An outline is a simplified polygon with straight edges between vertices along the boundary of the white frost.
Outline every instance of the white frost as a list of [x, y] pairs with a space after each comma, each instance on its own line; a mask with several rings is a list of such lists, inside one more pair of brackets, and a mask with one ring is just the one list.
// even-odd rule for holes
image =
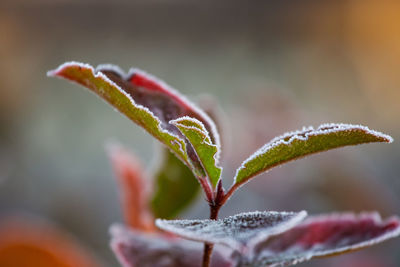
[[[156, 77], [155, 76], [137, 68], [131, 68], [125, 76], [123, 72], [119, 71], [120, 75], [126, 79], [131, 76], [135, 74], [142, 75], [158, 84], [167, 92], [179, 99], [188, 106], [190, 107], [206, 121], [211, 128], [212, 134], [215, 139], [215, 144], [218, 148], [218, 153], [217, 151], [216, 157], [219, 161], [220, 156], [220, 152], [221, 146], [220, 137], [218, 131], [214, 122], [205, 112], [194, 103], [190, 101], [187, 97], [179, 93], [179, 91], [175, 89], [162, 80]], [[121, 70], [118, 67], [116, 68]]]
[[[219, 147], [211, 142], [211, 139], [207, 130], [202, 122], [194, 118], [186, 116], [185, 116], [169, 121], [170, 124], [188, 129], [198, 133], [199, 134], [204, 137], [202, 141], [202, 142], [208, 146], [215, 147], [216, 151], [213, 156], [214, 162], [214, 166], [222, 171], [223, 168], [219, 166], [219, 159], [218, 161], [219, 153]], [[206, 167], [204, 166], [202, 158], [197, 154], [197, 157], [200, 159], [200, 162], [203, 168], [207, 173], [209, 176], [209, 173]], [[182, 123], [184, 121], [188, 121], [192, 123], [197, 126], [189, 126]], [[193, 147], [196, 152], [197, 153], [195, 146], [192, 144]], [[222, 177], [218, 177], [219, 180]], [[184, 135], [183, 131], [182, 134]]]
[[[142, 110], [149, 114], [156, 120], [157, 124], [157, 129], [161, 132], [169, 135], [179, 140], [184, 144], [184, 142], [181, 138], [174, 134], [166, 130], [161, 127], [162, 123], [158, 117], [154, 115], [154, 113], [146, 107], [136, 103], [131, 96], [111, 80], [104, 74], [100, 71], [105, 67], [110, 68], [118, 73], [123, 77], [127, 77], [119, 67], [109, 64], [104, 65], [100, 65], [96, 68], [96, 72], [90, 64], [83, 63], [72, 61], [71, 62], [67, 62], [61, 65], [56, 69], [48, 72], [47, 75], [50, 76], [57, 76], [57, 73], [61, 71], [65, 68], [72, 67], [76, 67], [76, 66], [89, 69], [95, 78], [99, 78], [110, 85], [110, 86], [114, 87], [127, 98], [134, 107]], [[180, 146], [182, 154], [184, 154], [187, 152]], [[75, 83], [75, 81], [71, 81]]]
[[[297, 232], [293, 232], [293, 239], [290, 232], [282, 234], [283, 242], [281, 246], [279, 239], [273, 241], [277, 242], [267, 243], [258, 248], [258, 252], [247, 258], [246, 266], [287, 266], [310, 260], [315, 257], [324, 257], [361, 249], [400, 235], [399, 219], [396, 216], [383, 221], [378, 213], [372, 212], [358, 214], [350, 213], [334, 213], [325, 215], [313, 216], [308, 217], [305, 221], [296, 226], [292, 231], [301, 230], [305, 235], [308, 230], [312, 231], [312, 223], [320, 224], [318, 227], [319, 231], [323, 231], [323, 224], [337, 223], [338, 235], [331, 231], [333, 226], [327, 226], [327, 233], [332, 234], [333, 238], [328, 238], [323, 241], [310, 244], [305, 244], [301, 240], [304, 236], [297, 237]], [[393, 230], [385, 227], [392, 222], [397, 222], [396, 226]], [[358, 223], [361, 225], [358, 232], [352, 232]], [[371, 229], [360, 230], [366, 227], [366, 221]], [[285, 240], [291, 240], [292, 244], [285, 243]], [[377, 233], [377, 229], [383, 233]], [[345, 225], [349, 223], [348, 229]]]
[[247, 249], [252, 249], [258, 244], [266, 240], [271, 236], [279, 234], [292, 228], [301, 222], [307, 215], [306, 211], [296, 212], [262, 212], [257, 211], [253, 212], [243, 213], [237, 215], [218, 220], [165, 220], [157, 219], [156, 224], [159, 228], [176, 234], [182, 237], [192, 240], [211, 243], [223, 244], [239, 251]]
[[269, 142], [263, 146], [253, 154], [245, 160], [237, 170], [236, 173], [234, 182], [236, 182], [236, 178], [240, 170], [244, 169], [246, 164], [251, 161], [264, 154], [270, 150], [282, 144], [289, 145], [296, 140], [306, 141], [310, 136], [314, 136], [327, 134], [349, 130], [361, 130], [376, 137], [386, 139], [388, 143], [393, 142], [393, 138], [390, 136], [374, 130], [372, 130], [365, 126], [339, 123], [328, 123], [320, 125], [316, 130], [311, 126], [307, 127], [303, 127], [303, 129], [291, 132], [284, 133], [283, 135], [275, 137]]
[[[139, 266], [151, 266], [166, 267], [177, 266], [200, 267], [202, 259], [203, 245], [199, 243], [186, 240], [179, 238], [175, 238], [159, 233], [145, 233], [119, 225], [111, 225], [110, 232], [112, 238], [110, 246], [120, 262], [124, 267]], [[231, 257], [231, 250], [222, 246], [216, 246], [213, 253], [211, 266], [236, 266], [235, 262]]]

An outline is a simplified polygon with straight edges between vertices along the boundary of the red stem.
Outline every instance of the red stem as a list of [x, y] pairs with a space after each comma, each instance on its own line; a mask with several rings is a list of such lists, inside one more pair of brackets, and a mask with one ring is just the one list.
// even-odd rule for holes
[[[209, 202], [210, 204], [210, 219], [214, 220], [218, 219], [218, 214], [220, 209], [226, 202], [231, 196], [236, 189], [241, 185], [239, 184], [233, 184], [225, 195], [221, 182], [221, 180], [219, 184], [218, 184], [216, 193], [213, 198], [213, 200]], [[211, 262], [211, 258], [213, 249], [213, 244], [208, 243], [204, 243], [204, 251], [203, 258], [202, 267], [209, 267]], [[207, 192], [206, 193], [206, 195], [210, 195]]]
[[237, 189], [242, 185], [240, 184], [233, 184], [227, 192], [223, 197], [219, 204], [221, 206], [223, 206], [236, 190]]
[[[211, 258], [213, 249], [213, 244], [207, 243], [205, 243], [204, 246], [204, 251], [203, 258], [202, 267], [209, 267], [211, 262]], [[218, 214], [221, 207], [221, 205], [211, 204], [210, 205], [210, 219], [215, 220], [218, 218]]]

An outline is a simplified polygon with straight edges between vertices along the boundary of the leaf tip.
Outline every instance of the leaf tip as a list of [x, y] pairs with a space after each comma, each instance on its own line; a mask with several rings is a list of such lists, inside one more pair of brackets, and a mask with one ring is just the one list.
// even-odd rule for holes
[[393, 216], [385, 220], [386, 226], [386, 228], [389, 230], [393, 230], [393, 236], [397, 236], [400, 235], [400, 218], [397, 216]]
[[382, 142], [391, 143], [393, 142], [393, 138], [391, 136], [375, 130], [373, 130], [366, 126], [361, 125], [357, 125], [341, 123], [325, 123], [327, 124], [323, 124], [318, 127], [317, 131], [326, 131], [326, 132], [342, 130], [360, 130], [367, 134], [372, 135], [376, 138], [375, 142]]
[[157, 218], [156, 220], [155, 218], [155, 224], [158, 228], [162, 229], [162, 227], [164, 219]]
[[[156, 227], [164, 231], [165, 231], [169, 232], [170, 230], [169, 222], [172, 221], [179, 221], [177, 220], [171, 220], [159, 218], [155, 219], [154, 223]], [[185, 219], [184, 221], [186, 221]]]
[[64, 62], [64, 63], [60, 65], [56, 68], [52, 70], [47, 71], [46, 75], [49, 77], [55, 77], [60, 76], [63, 70], [69, 67], [75, 66], [80, 67], [90, 68], [92, 69], [94, 68], [90, 65], [89, 64], [75, 61], [67, 61], [69, 62]]
[[298, 211], [297, 217], [300, 221], [307, 217], [308, 216], [308, 212], [304, 210], [303, 210], [299, 212]]
[[46, 72], [46, 76], [48, 77], [52, 77], [56, 76], [56, 69], [52, 69], [54, 70], [50, 70]]
[[394, 141], [393, 137], [389, 136], [391, 135], [382, 134], [382, 139], [383, 137], [384, 142], [389, 143], [393, 143]]

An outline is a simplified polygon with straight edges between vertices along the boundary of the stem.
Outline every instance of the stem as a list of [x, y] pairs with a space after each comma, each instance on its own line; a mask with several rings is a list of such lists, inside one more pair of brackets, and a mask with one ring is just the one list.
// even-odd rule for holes
[[236, 190], [237, 189], [242, 185], [240, 184], [233, 184], [229, 189], [222, 199], [220, 203], [220, 206], [223, 206], [226, 202], [232, 195]]
[[[204, 246], [204, 251], [203, 258], [202, 267], [209, 267], [211, 262], [211, 257], [213, 249], [213, 244], [205, 243]], [[210, 204], [210, 219], [215, 220], [218, 218], [218, 214], [220, 209], [222, 205], [220, 205]]]
[[213, 244], [204, 243], [204, 249], [203, 260], [202, 267], [209, 267], [211, 262], [211, 257], [213, 248]]
[[[210, 218], [211, 220], [215, 220], [218, 218], [218, 214], [220, 209], [226, 202], [231, 196], [235, 190], [239, 188], [241, 184], [233, 184], [226, 194], [225, 192], [224, 194], [224, 188], [223, 190], [222, 185], [221, 180], [217, 187], [216, 194], [212, 198], [208, 197], [209, 201], [211, 199], [213, 200], [208, 202], [211, 204], [209, 205], [210, 209]], [[202, 267], [209, 267], [211, 262], [211, 258], [213, 249], [213, 244], [208, 243], [204, 243], [204, 251], [203, 258]]]

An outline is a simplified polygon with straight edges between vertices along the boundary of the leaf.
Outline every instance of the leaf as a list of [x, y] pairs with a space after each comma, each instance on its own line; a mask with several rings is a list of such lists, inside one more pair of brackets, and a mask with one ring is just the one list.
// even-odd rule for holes
[[154, 216], [159, 218], [170, 219], [175, 217], [195, 199], [200, 188], [195, 179], [189, 179], [193, 174], [187, 166], [186, 166], [169, 151], [165, 149], [161, 150], [163, 158], [161, 166], [155, 174], [155, 191], [153, 194], [151, 201], [151, 206]]
[[33, 218], [26, 216], [18, 217], [2, 218], [0, 225], [0, 266], [8, 267], [15, 266], [23, 267], [28, 266], [53, 267], [92, 267], [101, 266], [95, 258], [83, 247], [75, 242], [75, 240], [66, 233], [49, 223]]
[[[135, 229], [138, 229], [144, 231], [154, 231], [155, 229], [153, 221], [153, 217], [148, 206], [149, 198], [149, 189], [144, 176], [144, 172], [141, 167], [138, 159], [133, 155], [119, 145], [115, 144], [110, 144], [107, 146], [109, 155], [115, 175], [119, 185], [121, 204], [126, 224]], [[192, 181], [196, 184], [196, 180]]]
[[[201, 266], [203, 252], [203, 248], [202, 244], [185, 240], [178, 238], [173, 238], [158, 234], [147, 234], [140, 232], [130, 230], [118, 225], [113, 225], [110, 232], [112, 236], [111, 247], [123, 267], [150, 267], [154, 266], [163, 267], [174, 267], [178, 266], [197, 267]], [[228, 267], [235, 266], [234, 261], [229, 258], [230, 253], [222, 247], [215, 247], [211, 262], [211, 266], [216, 267]]]
[[236, 187], [246, 182], [251, 178], [276, 166], [311, 154], [345, 146], [374, 142], [392, 142], [392, 138], [389, 136], [376, 131], [371, 130], [364, 126], [345, 124], [324, 124], [315, 129], [309, 127], [299, 131], [291, 132], [275, 138], [257, 151], [251, 156], [243, 162], [242, 166], [237, 170], [234, 183]]
[[279, 234], [293, 227], [306, 217], [306, 211], [296, 212], [260, 212], [251, 212], [238, 214], [224, 219], [216, 220], [166, 220], [156, 219], [156, 226], [164, 230], [185, 238], [201, 242], [223, 244], [236, 250], [241, 251], [250, 248], [274, 235]]
[[[187, 177], [193, 176], [193, 173], [179, 160], [170, 152], [166, 148], [161, 151], [162, 157], [161, 164], [155, 174], [155, 188], [151, 202], [152, 210], [156, 218], [171, 219], [175, 218], [178, 214], [194, 201], [199, 190], [199, 185], [195, 180]], [[212, 98], [208, 96], [204, 96], [199, 99], [196, 99], [200, 106], [212, 119], [217, 125], [219, 132], [221, 128], [220, 126], [221, 120], [219, 119], [220, 113], [218, 106]], [[210, 200], [212, 200], [212, 196], [210, 196]]]
[[[225, 115], [223, 111], [216, 100], [212, 95], [206, 94], [201, 94], [196, 97], [196, 102], [199, 106], [212, 120], [216, 125], [217, 130], [220, 137], [220, 142], [219, 147], [223, 147], [224, 143], [224, 139], [226, 138], [224, 131], [226, 129], [226, 125], [225, 123], [226, 119]], [[223, 159], [223, 151], [220, 151], [219, 157]]]
[[377, 213], [365, 213], [358, 215], [350, 213], [343, 214], [337, 214], [314, 216], [310, 217], [290, 230], [280, 235], [274, 237], [261, 244], [256, 248], [256, 252], [251, 260], [243, 261], [240, 266], [284, 266], [293, 265], [310, 259], [316, 257], [325, 257], [353, 251], [373, 245], [395, 237], [400, 234], [400, 222], [398, 218], [393, 217], [383, 222]]
[[203, 124], [199, 121], [193, 118], [187, 117], [182, 117], [169, 122], [176, 126], [187, 139], [193, 147], [201, 164], [214, 189], [221, 175], [222, 168], [217, 166], [218, 164], [218, 157], [219, 151], [217, 146], [212, 143], [210, 136]]
[[197, 168], [193, 170], [198, 173], [202, 171], [200, 163], [192, 149], [186, 145], [183, 137], [180, 132], [176, 127], [169, 123], [169, 121], [183, 116], [188, 116], [200, 120], [211, 134], [211, 139], [218, 147], [220, 143], [218, 134], [214, 123], [207, 115], [163, 82], [139, 70], [131, 69], [128, 74], [124, 74], [119, 68], [111, 65], [101, 65], [95, 71], [91, 65], [73, 62], [69, 62], [60, 66], [55, 70], [47, 72], [49, 76], [55, 76], [64, 78], [75, 82], [88, 88], [129, 118], [147, 131], [164, 144], [181, 160], [188, 166]]

